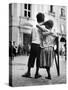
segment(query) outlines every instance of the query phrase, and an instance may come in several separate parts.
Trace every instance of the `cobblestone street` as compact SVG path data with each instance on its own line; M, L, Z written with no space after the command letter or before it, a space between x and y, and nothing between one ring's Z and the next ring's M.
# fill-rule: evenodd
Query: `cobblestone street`
M65 84L66 82L66 63L64 55L63 57L60 57L60 76L58 77L56 68L55 61L52 67L51 68L51 75L52 79L51 80L45 79L45 75L46 77L47 75L46 69L40 68L39 73L43 76L40 78L36 79L34 78L36 67L34 66L35 67L31 69L31 77L33 78L26 78L21 76L27 71L27 67L28 59L29 56L16 56L12 62L12 77L13 81L12 79L13 86L16 86L14 87L19 86L29 86L38 85L42 85L57 84Z

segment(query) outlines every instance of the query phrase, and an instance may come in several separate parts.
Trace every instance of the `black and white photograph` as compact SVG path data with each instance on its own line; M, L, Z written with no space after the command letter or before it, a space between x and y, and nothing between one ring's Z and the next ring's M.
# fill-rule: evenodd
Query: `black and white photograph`
M66 23L67 7L63 5L53 5L41 4L23 3L9 3L9 40L9 86L15 87L26 86L30 86L47 85L64 84L68 83L67 82L66 77L66 72L67 54L67 40Z

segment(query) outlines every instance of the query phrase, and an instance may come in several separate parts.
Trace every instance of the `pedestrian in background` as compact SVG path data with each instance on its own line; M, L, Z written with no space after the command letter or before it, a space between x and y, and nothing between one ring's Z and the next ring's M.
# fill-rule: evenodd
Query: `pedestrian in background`
M13 52L13 48L12 43L13 42L9 41L9 63L11 63L14 58Z
M16 55L16 50L15 41L13 41L13 53L15 57Z

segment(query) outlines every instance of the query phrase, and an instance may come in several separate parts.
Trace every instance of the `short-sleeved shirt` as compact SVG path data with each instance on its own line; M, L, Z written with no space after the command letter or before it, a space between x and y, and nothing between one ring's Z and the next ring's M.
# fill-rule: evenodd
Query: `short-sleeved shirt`
M40 36L39 29L35 27L32 29L32 43L39 44L40 44L41 40L40 42Z
M35 27L33 27L32 30L32 43L39 44L41 44L42 32L39 28ZM44 26L40 26L44 29L46 28ZM42 24L41 22L40 25Z

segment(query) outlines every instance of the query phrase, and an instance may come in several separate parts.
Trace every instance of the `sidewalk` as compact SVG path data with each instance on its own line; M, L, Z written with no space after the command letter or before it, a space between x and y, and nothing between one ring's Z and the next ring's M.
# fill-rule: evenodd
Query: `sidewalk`
M32 78L25 78L21 76L27 71L28 56L17 56L17 58L16 56L12 62L12 72L13 82L13 86L27 86L38 85L42 85L57 84L66 83L66 63L63 57L62 59L60 56L60 75L58 78L57 73L55 63L54 64L51 68L51 72L52 80L49 80L45 79L45 75L46 77L47 75L46 69L40 68L39 73L43 76L41 78L37 79L34 78L36 67L34 66L35 67L31 69L31 77L34 77Z

